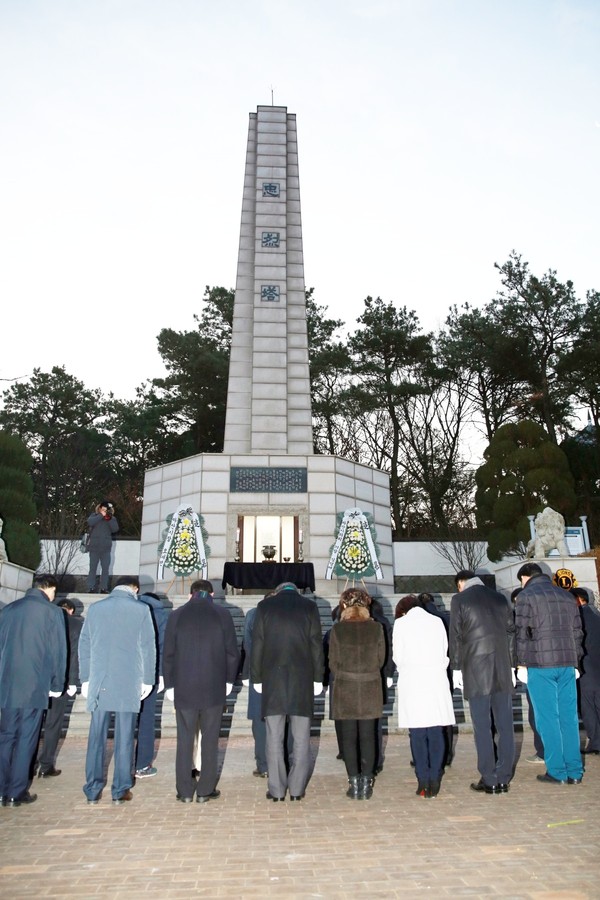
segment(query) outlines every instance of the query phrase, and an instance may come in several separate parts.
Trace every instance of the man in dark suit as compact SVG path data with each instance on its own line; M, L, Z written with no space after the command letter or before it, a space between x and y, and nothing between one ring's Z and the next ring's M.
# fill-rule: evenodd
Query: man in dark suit
M575 587L570 590L575 597L579 606L583 630L583 656L581 662L581 676L579 680L579 693L581 716L587 736L587 745L582 750L583 754L600 755L600 614L596 608L589 605L589 592L584 588Z
M464 697L469 701L475 741L480 782L470 784L473 790L490 794L507 793L512 775L515 756L512 704L515 659L515 628L512 610L508 599L498 592L487 587L472 571L462 570L454 577L458 592L451 599L449 642L449 654L454 687L463 690ZM497 736L497 748L494 743L493 726Z
M44 712L47 707L49 697L59 697L65 688L67 664L67 643L64 612L51 603L56 593L57 581L52 575L35 575L31 589L21 598L7 605L0 614L0 795L2 806L18 807L23 803L32 803L38 798L28 790Z
M76 605L70 600L66 599L57 604L64 612L67 629L68 649L67 686L61 696L52 699L44 720L44 736L38 755L38 778L56 777L62 773L55 765L62 728L69 706L76 694L79 681L78 646L79 638L84 622L83 618L77 614Z
M176 773L177 799L185 803L194 801L205 802L217 798L221 793L216 788L218 777L218 742L224 705L227 696L231 691L238 671L239 655L234 623L227 609L214 604L212 583L200 579L191 585L191 597L186 604L171 613L166 626L163 654L163 673L166 697L175 702L177 729ZM201 734L201 770L197 783L193 774L193 744L199 726Z
M324 660L320 619L316 603L299 594L294 584L285 583L276 588L275 593L259 602L253 628L250 676L256 690L262 694L262 711L266 724L266 745L269 789L266 798L276 801L283 800L288 789L292 800L299 800L303 798L310 771L310 730L315 697L323 691ZM293 741L293 751L289 775L286 770L284 748L286 719L288 719Z

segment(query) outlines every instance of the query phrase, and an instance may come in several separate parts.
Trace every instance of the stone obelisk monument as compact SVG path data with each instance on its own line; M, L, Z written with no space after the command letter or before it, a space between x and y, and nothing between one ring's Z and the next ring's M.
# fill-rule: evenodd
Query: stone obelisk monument
M258 454L267 453L287 455L312 454L313 450L300 199L296 118L283 107L259 107L256 114L251 114L247 150L232 339L224 449L225 453Z
M336 594L344 585L341 579L325 580L325 574L336 532L336 515L353 506L373 516L384 579L378 582L379 592L393 592L389 483L388 474L341 458L315 454L313 450L296 119L285 107L259 106L250 116L245 173L223 454L201 454L146 472L140 571L161 590L173 577L157 582L158 547L169 515L185 504L203 517L209 549L209 577L218 584L226 561L260 562L271 552L277 562L304 560L314 565L317 594Z

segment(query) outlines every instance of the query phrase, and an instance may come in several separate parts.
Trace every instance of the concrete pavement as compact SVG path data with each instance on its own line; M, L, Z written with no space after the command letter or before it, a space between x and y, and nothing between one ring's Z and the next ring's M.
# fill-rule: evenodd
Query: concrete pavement
M516 735L522 755L509 794L497 796L475 794L468 786L477 776L472 734L459 734L454 763L448 770L439 797L429 801L416 796L407 735L391 734L387 740L385 766L369 802L348 801L343 763L335 759L336 743L330 732L312 741L317 763L303 802L272 803L265 799L266 781L253 777L252 739L238 735L220 743L223 760L219 799L205 804L181 804L175 800L174 769L175 743L172 737L161 739L156 763L158 775L135 785L133 802L113 807L108 789L99 806L87 806L82 790L86 740L68 736L58 758L61 777L33 782L39 800L30 806L0 809L0 897L144 898L217 897L349 898L496 897L541 900L575 900L600 897L600 757L589 757L583 785L560 787L538 783L535 776L545 768L524 761L532 751L530 732Z

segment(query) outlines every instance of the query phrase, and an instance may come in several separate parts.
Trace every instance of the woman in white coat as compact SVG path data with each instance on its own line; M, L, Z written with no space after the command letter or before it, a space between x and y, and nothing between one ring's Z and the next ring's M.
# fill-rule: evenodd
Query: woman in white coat
M452 697L447 674L448 660L448 640L442 620L424 610L413 595L401 599L396 607L396 617L393 630L393 659L398 671L397 693L398 727L409 729L410 743L418 782L417 795L428 798L435 797L439 793L445 752L444 727L455 723Z

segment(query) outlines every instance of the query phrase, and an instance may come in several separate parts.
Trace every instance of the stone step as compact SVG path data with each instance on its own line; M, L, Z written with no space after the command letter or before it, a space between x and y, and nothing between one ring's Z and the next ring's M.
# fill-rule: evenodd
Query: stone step
M251 735L251 721L246 717L248 689L237 683L226 705L222 727L222 735L243 736ZM85 699L78 694L71 708L68 733L74 736L84 736L88 734L90 716L85 707ZM167 737L176 737L175 709L172 702L159 698L157 705L157 733ZM313 724L313 730L326 733L334 729L333 721L329 718L329 697L318 697L315 701L315 712ZM528 727L528 712L527 697L523 687L519 686L513 696L513 711L515 727L518 731ZM472 732L472 725L468 703L464 702L463 695L456 691L453 696L457 728L461 732ZM396 689L389 691L389 700L384 709L384 732L406 732L397 728Z

